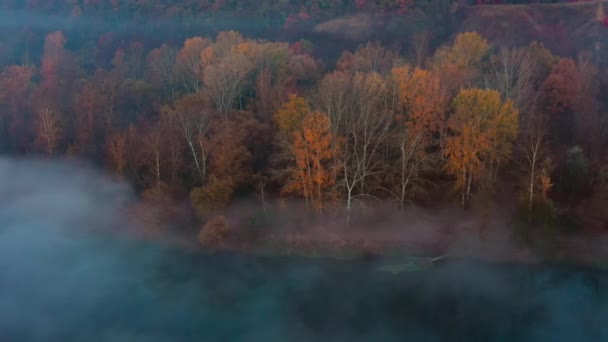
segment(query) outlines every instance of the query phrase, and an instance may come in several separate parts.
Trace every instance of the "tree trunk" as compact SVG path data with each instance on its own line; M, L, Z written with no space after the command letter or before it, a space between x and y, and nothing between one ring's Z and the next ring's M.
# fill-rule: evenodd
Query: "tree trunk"
M161 181L160 174L160 157L158 152L156 152L155 155L155 161L156 175L156 179L157 187L160 188Z
M532 220L532 211L533 203L534 189L535 169L535 165L536 161L534 156L533 159L531 166L531 171L529 189L529 193L528 214L528 219L530 223Z
M466 207L466 188L467 176L466 169L463 169L463 182L462 197L461 202L463 209Z
M466 205L467 203L467 206L470 201L471 194L472 176L472 172L470 172L468 176L467 186L466 193Z
M347 198L346 217L346 221L348 227L350 225L351 213L352 194L352 189L350 186L347 191Z
M201 185L204 185L204 175L201 169L200 165L195 148L192 142L193 141L188 141L188 144L192 153L194 162L198 172L201 179Z

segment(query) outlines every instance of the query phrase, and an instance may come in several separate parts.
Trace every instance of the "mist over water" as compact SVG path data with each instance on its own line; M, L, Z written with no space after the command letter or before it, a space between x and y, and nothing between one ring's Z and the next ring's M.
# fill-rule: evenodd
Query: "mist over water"
M541 266L502 266L464 261L449 261L426 270L394 274L378 270L390 260L362 261L309 260L298 258L263 258L243 255L190 252L129 238L127 232L132 223L122 209L136 199L129 188L87 167L76 163L23 160L0 160L0 334L5 341L405 341L598 341L608 338L608 277L599 271Z

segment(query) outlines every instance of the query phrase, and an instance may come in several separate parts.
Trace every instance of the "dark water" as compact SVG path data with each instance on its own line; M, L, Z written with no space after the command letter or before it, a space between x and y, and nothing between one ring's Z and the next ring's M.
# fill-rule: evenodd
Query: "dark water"
M192 253L139 242L108 238L107 232L128 229L132 223L122 210L133 198L128 188L78 164L41 161L14 161L0 158L0 342L62 341L375 341L608 341L608 282L606 274L595 271L561 267L500 266L461 261L450 261L427 270L395 274L377 271L387 262L316 260L292 258L258 258L241 255L215 255Z
M61 239L52 245L63 247L42 253L30 252L35 258L25 258L27 251L13 250L13 260L3 258L0 264L6 271L0 281L0 331L4 341L383 341L597 341L608 339L608 276L596 271L557 267L499 266L463 261L450 261L426 270L394 274L377 270L387 261L340 261L293 258L259 258L241 255L187 253L139 244L115 243L73 243Z

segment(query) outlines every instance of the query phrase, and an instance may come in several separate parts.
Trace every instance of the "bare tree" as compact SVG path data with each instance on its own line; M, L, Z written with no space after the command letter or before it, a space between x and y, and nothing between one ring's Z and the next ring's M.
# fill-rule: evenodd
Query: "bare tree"
M427 58L429 54L429 49L431 38L431 33L426 30L415 33L411 36L411 41L413 60L416 66L422 67Z
M177 78L175 68L177 53L175 49L163 44L160 48L155 49L150 52L147 58L147 63L148 79L153 83L159 84L161 89L167 89L172 100L176 98L176 92Z
M358 73L353 76L351 88L344 89L352 96L351 100L355 101L349 108L349 112L333 111L333 115L339 116L330 117L330 121L338 121L332 125L337 129L336 136L342 136L340 159L341 173L338 184L344 188L346 196L347 221L350 221L350 215L353 203L367 197L372 197L371 191L376 187L371 183L373 178L380 175L383 169L382 148L387 139L392 118L393 100L390 89L381 76L376 73ZM338 101L344 101L347 95L336 93Z
M535 109L538 98L538 92L535 88L537 81L538 74L536 71L537 66L534 58L527 48L509 49L503 48L496 54L491 57L485 76L486 87L498 90L504 99L511 99L519 110L523 113L532 113Z
M397 124L391 133L390 142L392 149L396 151L396 162L389 163L387 172L392 178L392 185L394 190L389 191L397 199L401 211L405 210L405 206L412 197L418 193L423 191L424 185L430 183L423 175L432 170L433 161L437 158L436 153L430 153L425 150L425 145L421 136L408 129L403 125Z
M201 52L212 43L209 39L198 37L191 37L193 38L186 39L182 48L177 54L175 58L175 69L176 77L187 93L192 94L200 90L200 84L203 66L201 60Z
M369 42L358 47L354 54L347 51L343 53L341 57L337 62L337 68L342 71L363 72L374 72L384 74L390 71L397 57L397 56L394 52L383 47L379 42L375 41L376 42Z
M176 120L180 131L188 146L192 156L195 168L201 180L201 184L205 184L206 174L206 165L208 154L206 147L206 136L209 130L210 115L200 94L195 94L183 97L176 102L173 108L166 107L165 111Z
M526 129L522 131L519 144L519 149L523 157L523 165L528 175L527 198L529 220L531 218L534 200L535 195L537 191L536 186L538 176L537 171L540 165L541 160L545 157L546 153L545 149L546 137L546 128L545 130L546 122L544 116L536 114L528 119Z
M219 62L207 66L204 70L203 80L207 93L214 103L218 111L225 115L233 106L236 98L240 95L242 88L242 84L245 79L253 69L253 65L245 55L238 53L231 53Z
M61 138L62 132L61 123L57 113L46 106L37 112L36 116L36 120L37 142L41 149L48 155L53 155L55 152Z
M152 171L156 188L160 190L161 184L161 164L163 161L163 145L164 141L162 128L159 122L153 124L147 125L144 129L141 139L141 143L140 157L143 164L149 167Z
M354 96L352 87L353 75L347 72L337 71L332 73L325 75L319 84L316 99L316 105L324 112L328 114L331 122L332 130L336 133L344 124L345 119L355 108L356 104L356 100Z

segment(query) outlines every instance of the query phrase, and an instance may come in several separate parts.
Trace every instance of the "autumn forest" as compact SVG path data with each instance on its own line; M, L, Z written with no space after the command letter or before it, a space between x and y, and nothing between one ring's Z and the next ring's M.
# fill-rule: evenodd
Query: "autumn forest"
M608 217L596 210L608 204L607 105L604 94L608 81L603 58L592 45L564 53L535 40L521 44L503 43L482 32L447 29L454 22L445 20L444 32L422 29L401 38L350 40L338 54L327 50L328 43L314 41L322 33L305 31L310 20L359 11L410 16L417 11L415 2L396 1L385 8L357 0L352 7L302 7L277 25L271 13L265 23L286 32L282 39L230 29L197 35L190 26L184 39L143 41L106 32L85 41L67 27L26 29L20 34L28 43L5 40L0 45L0 151L5 155L84 160L108 171L116 180L130 183L140 199L130 210L154 232L166 232L180 225L196 233L201 241L216 243L230 235L227 227L233 224L248 225L260 216L278 215L293 203L310 217L339 217L347 228L359 214L380 206L399 213L411 207L434 208L449 206L476 213L498 207L509 212L515 230L548 232L598 232L608 227ZM75 16L107 11L100 1L87 1L54 15ZM245 202L257 208L251 216L234 218L233 204ZM129 9L113 9L116 14Z

